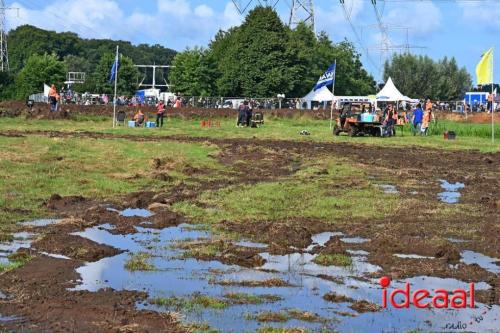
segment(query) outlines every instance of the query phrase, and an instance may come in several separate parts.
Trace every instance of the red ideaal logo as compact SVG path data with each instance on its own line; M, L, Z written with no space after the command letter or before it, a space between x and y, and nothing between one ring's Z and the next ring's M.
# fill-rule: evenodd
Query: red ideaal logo
M435 289L433 295L428 289L418 289L412 292L411 293L410 284L408 281L403 289L395 289L391 291L389 296L386 288L389 286L391 281L387 276L380 278L379 282L383 289L382 293L382 307L387 309L387 300L389 299L391 305L395 308L409 308L411 302L416 308L426 308L432 306L435 308L449 308L449 307L457 309L470 307L471 308L475 308L474 297L474 283L469 283L469 297L467 295L467 290L463 289L455 289L450 292L445 289ZM395 299L397 295L402 295L404 299L403 303L398 303ZM425 301L429 296L433 298L429 301ZM470 302L467 302L468 297Z

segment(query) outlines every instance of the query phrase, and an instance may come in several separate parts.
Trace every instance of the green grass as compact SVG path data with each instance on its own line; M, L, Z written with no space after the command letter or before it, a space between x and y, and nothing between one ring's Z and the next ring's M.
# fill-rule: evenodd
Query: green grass
M189 202L182 202L174 204L172 208L200 222L211 223L217 223L224 220L245 222L245 221L284 220L291 218L309 218L320 219L334 222L345 218L382 218L385 214L394 210L400 204L397 196L383 193L368 181L364 171L337 159L325 159L305 166L296 174L282 181L266 182L256 184L230 187L214 192L204 192L199 199L207 208L201 208ZM348 185L344 188L333 189L333 186L349 183L353 178L361 180L355 185ZM319 176L316 171L324 168L329 173Z
M151 254L143 252L138 252L140 253L131 254L129 259L126 261L124 266L127 270L132 271L156 271L157 269L154 265L149 262L152 256Z
M313 262L323 266L351 266L352 264L352 258L349 256L342 254L320 254L312 260L314 261Z
M150 303L156 305L170 309L173 309L177 311L193 311L199 308L208 308L217 310L221 310L226 308L229 304L227 301L212 297L199 294L194 294L189 297L185 298L175 297L164 297L156 298L149 300Z
M26 120L22 118L6 118L0 119L0 131L11 129L17 130L80 131L91 131L118 134L156 136L182 135L196 137L237 138L277 139L282 140L332 142L350 142L386 146L414 146L430 147L440 149L478 149L482 151L500 151L500 143L491 143L491 135L490 124L473 124L439 120L438 125L432 124L430 128L430 136L424 137L413 137L410 133L409 125L405 128L405 137L399 136L392 138L359 137L353 138L343 135L334 138L329 128L329 120L315 120L305 117L290 119L274 118L268 117L264 126L258 129L244 128L236 128L234 119L220 119L221 128L200 128L200 120L183 120L179 118L169 118L166 127L162 129L133 128L121 127L115 129L111 128L111 119L100 116L88 116L80 115L77 120ZM442 134L444 130L455 130L458 136L456 140L445 141ZM309 136L302 136L298 133L305 128L312 134ZM500 139L500 123L496 128L496 137Z
M32 136L17 138L0 136L0 168L3 172L0 177L0 231L15 222L48 215L42 204L46 200L53 194L57 193L62 196L77 195L94 198L108 198L142 189L146 187L169 187L187 178L183 173L183 168L188 165L202 169L220 169L217 161L208 155L216 152L216 148L202 144L146 142L135 142L123 139L109 140L74 138L55 138ZM153 180L154 167L152 162L155 157L167 161L174 161L167 165L169 169L164 170L172 179L168 181Z
M7 263L0 263L0 273L5 272L21 267L26 263L19 261L10 261Z
M265 294L261 295L244 293L227 293L223 296L227 299L233 304L261 304L269 302L274 302L278 301L282 299L280 296L274 295Z

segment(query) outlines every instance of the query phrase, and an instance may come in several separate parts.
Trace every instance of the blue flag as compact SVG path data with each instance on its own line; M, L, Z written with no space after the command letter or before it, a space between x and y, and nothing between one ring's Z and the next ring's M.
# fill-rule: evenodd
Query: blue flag
M322 75L320 77L314 88L314 91L318 90L324 86L326 86L334 84L335 79L336 61L334 64L330 65L330 66L326 72Z
M117 71L119 67L119 61L117 56L115 60L113 63L111 70L109 79L109 83L113 83L116 77Z

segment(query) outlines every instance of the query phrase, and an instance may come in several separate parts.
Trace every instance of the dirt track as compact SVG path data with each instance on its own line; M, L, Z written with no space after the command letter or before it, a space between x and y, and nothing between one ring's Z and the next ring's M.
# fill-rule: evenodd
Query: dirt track
M329 156L352 159L360 168L370 168L370 176L384 180L411 180L398 187L401 196L415 198L409 210L402 208L380 221L352 220L339 224L339 229L347 235L369 237L372 242L340 246L334 238L322 251L336 253L350 249L366 250L370 252L370 261L381 266L384 274L397 278L420 274L444 277L453 277L466 281L487 281L494 287L489 292L476 295L481 301L500 304L500 277L476 265L467 265L456 262L460 249L474 250L496 258L500 257L499 194L500 190L499 163L500 153L482 153L475 151L446 151L411 147L389 148L342 143L320 143L264 140L126 136L87 132L71 133L34 131L28 132L9 131L0 134L7 136L40 135L55 137L73 137L110 139L119 138L142 141L170 140L192 142L208 142L219 146L221 153L218 157L221 163L231 168L233 179L202 182L195 186L182 184L167 193L139 192L109 202L117 207L132 207L147 208L152 202L167 205L186 199L195 200L202 191L224 188L231 185L285 179L299 169L291 156L298 156L302 159ZM24 317L21 322L5 323L6 327L21 332L74 331L135 332L182 331L173 318L155 312L137 311L134 306L135 301L146 298L145 294L104 290L96 293L68 291L78 278L74 270L85 261L93 261L116 254L117 250L68 234L88 227L108 223L115 226L114 233L125 234L133 232L133 227L139 225L141 219L121 216L105 209L102 202L80 197L62 198L55 195L46 204L55 214L69 218L64 223L43 228L44 237L33 244L36 249L69 256L73 260L59 260L33 253L36 258L22 268L1 275L0 288L12 298L0 301L0 314ZM309 245L311 234L328 230L330 226L323 221L298 219L283 221L261 221L252 225L227 222L222 225L223 229L240 233L256 241L272 243L271 253L287 253L289 246L303 247ZM460 202L473 205L474 210L446 219L438 219L434 213L438 179L462 182L466 185ZM161 206L152 219L151 228L161 228L186 222L185 218L170 211L167 206ZM450 236L464 228L475 230L469 243L452 243L443 237ZM413 253L425 256L435 256L437 260L401 259L393 256L394 253ZM233 248L235 264L249 265L249 254ZM339 189L356 185L356 180L350 179L339 185ZM267 159L263 159L261 153L265 149L269 151ZM236 162L242 160L248 161L244 166ZM203 171L192 170L193 176ZM421 179L429 180L428 184L422 184ZM458 264L453 270L449 264ZM256 146L263 149L246 149Z

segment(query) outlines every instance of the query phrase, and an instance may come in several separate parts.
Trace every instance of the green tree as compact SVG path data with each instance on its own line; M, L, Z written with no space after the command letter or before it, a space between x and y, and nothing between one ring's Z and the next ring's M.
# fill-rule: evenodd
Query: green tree
M22 71L20 72L15 81L16 87L16 98L23 99L34 93L43 92L43 84L54 84L58 87L62 86L64 82L67 70L64 62L60 61L55 54L36 55L36 54L29 57Z
M289 30L281 21L276 12L269 7L257 7L250 12L241 26L212 43L212 47L218 42L228 46L217 60L220 77L217 83L221 94L226 95L262 97L274 96L278 93L288 93L292 87L293 72L291 68L293 63L292 55L286 52L289 35ZM232 43L226 42L227 37Z
M88 91L97 93L114 94L114 82L109 82L110 75L112 66L115 59L115 55L111 53L104 53L92 76L88 79L88 83L83 88ZM129 96L135 94L137 87L139 73L132 60L126 56L120 55L120 65L118 70L117 93L120 95L125 95Z
M14 83L15 77L11 72L3 71L5 72L0 72L0 100L3 99L15 98Z
M425 98L429 97L435 100L445 100L449 101L462 98L465 92L471 88L472 83L470 74L463 68L459 68L454 58L449 59L445 57L441 60L435 61L427 56L419 56L406 53L407 54L394 55L391 60L386 62L384 66L384 79L387 80L390 76L398 88L403 94L415 98Z
M195 96L211 96L215 94L215 80L216 72L215 65L210 54L206 51L200 48L195 48L193 49L188 49L183 52L176 55L172 63L174 67L171 69L170 76L170 80L173 85L175 91L186 95Z
M322 32L317 38L312 30L305 24L300 24L292 31L281 22L276 12L269 8L258 7L249 13L242 25L225 32L219 31L209 46L209 53L216 63L219 74L217 81L217 89L220 95L229 96L244 96L267 97L274 96L278 93L284 93L290 97L301 97L311 90L321 74L337 59L337 73L335 89L336 94L355 95L365 95L375 92L375 83L373 79L364 69L360 60L360 56L351 43L344 41L335 44L331 42L326 33Z

